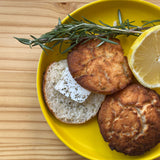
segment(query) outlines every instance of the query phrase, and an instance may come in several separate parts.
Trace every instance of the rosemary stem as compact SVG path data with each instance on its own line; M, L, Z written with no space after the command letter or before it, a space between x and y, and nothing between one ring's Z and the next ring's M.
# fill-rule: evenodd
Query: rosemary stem
M141 31L137 31L129 29L123 29L113 28L115 27L112 28L104 26L98 25L97 26L98 28L106 30L115 31L124 32L129 33L142 34L142 32Z
M104 26L96 24L83 23L81 24L75 25L70 27L69 29L68 27L68 31L72 31L70 30L77 28L82 27L86 28L85 27L91 28L95 28L104 30L109 31L118 31L122 33L123 32L129 33L140 34L143 32L139 31L138 31L130 29L119 29L117 28Z

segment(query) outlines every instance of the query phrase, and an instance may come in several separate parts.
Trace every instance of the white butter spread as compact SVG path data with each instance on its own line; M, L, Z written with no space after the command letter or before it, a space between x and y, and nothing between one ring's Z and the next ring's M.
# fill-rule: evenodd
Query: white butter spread
M56 85L55 88L59 92L67 97L69 97L73 100L79 103L82 103L87 99L91 92L85 89L78 84L74 79L70 73L69 68L68 70L68 66L62 73L62 75L60 79Z

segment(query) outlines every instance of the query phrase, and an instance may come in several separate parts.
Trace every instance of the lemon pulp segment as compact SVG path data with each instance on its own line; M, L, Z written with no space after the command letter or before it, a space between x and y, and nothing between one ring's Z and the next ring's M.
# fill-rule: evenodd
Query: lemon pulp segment
M141 35L135 42L132 47L131 55L129 61L130 67L138 81L143 85L150 88L160 87L160 26L156 26L148 30Z

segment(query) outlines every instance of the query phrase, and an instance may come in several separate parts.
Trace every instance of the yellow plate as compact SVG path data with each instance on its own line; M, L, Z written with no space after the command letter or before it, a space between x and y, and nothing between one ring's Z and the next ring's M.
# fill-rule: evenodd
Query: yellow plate
M104 142L99 130L96 118L92 119L88 123L80 125L69 125L62 123L55 118L48 110L45 104L43 97L42 89L43 81L43 75L47 67L51 62L60 60L66 58L66 55L62 55L58 53L58 47L53 52L49 52L48 55L42 52L40 59L37 74L37 89L39 101L42 111L48 123L53 131L59 138L65 144L70 148L79 154L89 159L100 160L115 160L119 159L126 160L130 160L135 159L144 160L152 159L160 156L160 145L158 145L150 151L145 153L144 155L131 157L111 150L106 142ZM114 21L118 19L117 14L117 10L119 9L121 10L123 19L135 20L137 25L141 25L141 20L152 20L160 18L160 9L159 7L147 2L139 0L99 0L86 5L71 13L71 16L78 19L83 16L97 23L98 23L98 19L108 24L112 25ZM131 45L136 38L132 36L128 37L121 36L120 39L125 53L126 55ZM68 18L67 16L63 21L63 24Z

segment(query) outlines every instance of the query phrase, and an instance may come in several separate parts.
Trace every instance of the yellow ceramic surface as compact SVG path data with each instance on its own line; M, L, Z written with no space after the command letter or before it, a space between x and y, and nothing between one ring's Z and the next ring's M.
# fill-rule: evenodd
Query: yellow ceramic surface
M65 144L73 150L79 154L89 159L96 160L130 160L134 159L145 160L152 159L160 156L160 144L158 145L150 151L145 153L144 155L138 156L132 156L134 157L124 155L124 154L113 151L109 148L108 143L104 142L104 141L100 133L99 128L97 122L97 117L84 124L80 125L70 125L62 123L56 119L49 111L46 106L43 97L42 89L43 81L43 75L48 65L54 61L58 61L67 57L67 55L62 55L58 52L58 48L55 48L53 52L49 51L47 55L43 52L40 58L38 69L37 78L37 89L39 101L42 111L48 123L53 131L59 138ZM160 8L154 5L144 1L138 0L100 0L91 3L71 13L72 17L79 19L83 16L97 23L100 20L108 24L113 25L114 20L118 20L117 11L119 9L121 10L123 19L135 20L137 25L141 25L141 20L149 20L160 19ZM127 54L131 45L136 38L137 37L130 36L128 37L120 36L121 43L124 50L125 54ZM63 24L68 18L67 16L63 21Z

